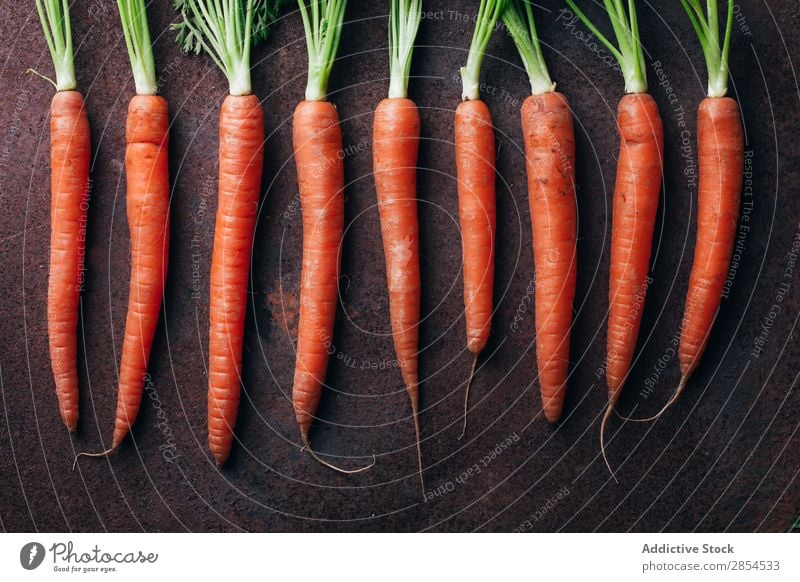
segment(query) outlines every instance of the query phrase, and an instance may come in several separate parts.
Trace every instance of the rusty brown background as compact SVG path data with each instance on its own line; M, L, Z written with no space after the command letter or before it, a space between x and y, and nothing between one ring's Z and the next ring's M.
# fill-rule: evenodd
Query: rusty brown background
M0 0L0 337L0 419L0 528L9 531L511 531L788 531L800 512L800 464L797 325L800 308L800 266L791 271L800 224L797 56L800 50L800 5L795 1L739 1L732 46L732 93L742 105L751 163L749 221L743 223L734 277L705 357L679 405L652 426L612 422L609 455L621 483L612 482L599 456L599 418L605 405L604 360L611 197L617 145L613 115L623 87L620 76L593 52L582 25L570 25L560 2L545 0L537 13L551 74L574 107L578 150L580 263L571 359L574 363L564 420L551 428L540 413L530 296L533 267L518 110L529 89L511 40L505 32L495 35L484 64L485 98L493 112L498 134L498 237L495 314L492 339L473 388L469 435L459 442L462 395L471 360L465 347L451 119L460 97L457 70L465 60L477 1L427 0L412 71L411 95L421 107L423 138L419 177L424 319L421 325L422 435L430 502L421 504L407 400L393 356L375 195L371 175L371 112L387 90L386 2L353 0L329 92L343 119L349 227L344 245L342 294L328 384L312 438L318 449L349 465L377 455L374 470L351 478L333 474L302 453L290 402L301 236L291 145L291 114L304 89L306 58L299 16L289 13L254 55L254 90L262 98L268 131L261 214L254 242L251 306L247 324L243 398L232 460L219 472L210 461L205 444L208 273L214 221L217 114L228 85L207 57L181 56L167 27L175 16L166 0L154 1L150 11L162 91L171 104L172 243L170 276L150 370L152 379L137 425L119 453L106 460L87 460L71 471L75 451L101 449L111 435L116 396L116 370L127 302L128 248L122 167L125 110L134 89L113 1L77 0L72 11L79 86L86 94L94 147L80 359L81 426L72 440L59 421L47 353L45 298L48 265L48 108L53 89L26 69L51 73L52 67L31 1ZM650 87L665 117L667 178L654 245L652 277L636 365L619 409L642 416L658 410L678 380L678 365L670 349L679 327L693 248L696 208L681 140L694 147L695 108L704 95L705 73L700 48L678 2L640 2L640 21L646 50L663 67L663 85L649 66ZM764 352L752 354L762 335Z

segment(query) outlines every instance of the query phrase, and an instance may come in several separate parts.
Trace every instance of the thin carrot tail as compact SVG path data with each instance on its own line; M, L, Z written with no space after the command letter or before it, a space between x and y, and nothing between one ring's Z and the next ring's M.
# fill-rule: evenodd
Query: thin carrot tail
M303 449L308 451L311 456L314 459L322 465L335 471L344 474L354 474L363 472L373 467L376 463L376 459L374 455L371 463L364 467L349 470L341 468L321 458L311 447L308 434L306 431L301 430L301 436L303 444Z
M409 389L409 394L411 402L413 420L415 431L418 466L419 477L423 502L427 502L426 491L423 473L423 466L421 448L421 441L420 434L418 392L418 387L415 387L416 391L414 394Z
M612 398L608 404L601 423L600 434L601 451L604 462L611 476L617 484L619 483L606 455L605 440L605 428L614 408L614 402Z
M104 451L96 453L82 452L79 453L75 456L72 468L73 473L77 467L78 462L80 457L103 458L107 457L114 453L118 450L118 446L112 446L112 447Z
M473 381L479 356L479 352L475 352L470 374L465 392L464 401L464 408L462 434L458 437L458 441L464 438L467 429L468 413L468 408L470 388Z
M657 420L671 407L676 403L684 391L688 383L689 376L683 375L680 380L678 387L673 395L662 408L658 413L650 417L640 419L636 419L617 414L621 419L627 422L646 423Z

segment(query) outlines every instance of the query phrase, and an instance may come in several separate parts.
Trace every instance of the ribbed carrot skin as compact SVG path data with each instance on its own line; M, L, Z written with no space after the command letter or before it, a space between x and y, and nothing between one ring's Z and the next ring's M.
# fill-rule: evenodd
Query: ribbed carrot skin
M616 402L633 360L647 290L652 241L660 195L663 173L663 128L656 102L649 94L627 94L619 101L617 122L621 142L620 146L613 205L607 353L607 379L610 403Z
M217 463L222 465L229 457L240 400L242 351L252 246L258 207L263 164L264 122L260 101L255 95L239 96L227 95L220 112L219 175L218 200L211 268L209 317L210 321L209 354L208 415L209 448Z
M82 95L76 91L58 91L52 99L50 127L51 135L51 220L50 265L48 286L47 315L50 356L60 414L64 423L70 432L77 431L79 400L77 361L77 328L79 313L79 303L83 277L86 226L89 195L89 175L91 148L90 129Z
M576 284L576 255L577 212L575 186L575 143L572 114L566 96L553 92L527 97L521 111L523 133L525 145L530 210L532 222L536 288L535 295L536 351L543 409L546 417L551 422L556 422L562 414L567 382L569 361L570 333Z
M331 102L303 101L295 109L293 123L293 143L302 214L303 232L303 244L297 350L293 388L293 406L304 444L308 445L309 432L318 407L326 374L338 300L338 283L340 264L340 252L344 229L344 171L342 155L342 139L337 110Z
M416 412L418 400L418 331L420 308L419 229L417 210L416 178L420 131L420 116L415 103L409 99L392 98L381 100L375 112L373 134L373 166L386 264L391 324L396 354L402 375L412 401L412 407Z
M455 112L455 144L459 206L463 259L467 346L470 352L478 355L487 344L490 333L493 308L493 295L496 213L495 168L495 141L491 115L485 103L479 100L468 100L461 103Z
M119 371L118 399L112 445L112 449L117 448L129 432L137 416L140 407L151 349L158 322L168 267L170 186L168 161L169 127L168 104L163 97L149 95L138 95L133 97L129 104L126 128L126 204L131 243L131 268L128 310Z
M687 379L696 367L706 346L721 300L724 285L730 265L739 214L744 164L744 135L739 107L734 98L705 98L698 109L698 155L699 171L697 239L682 327L679 355L682 376Z

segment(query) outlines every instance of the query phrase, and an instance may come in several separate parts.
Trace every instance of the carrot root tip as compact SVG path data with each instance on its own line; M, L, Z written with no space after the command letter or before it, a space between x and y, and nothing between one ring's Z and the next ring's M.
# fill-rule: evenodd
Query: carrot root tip
M376 459L375 455L372 455L372 461L369 465L355 469L343 469L323 459L311 448L307 434L302 434L303 444L301 451L307 450L314 460L318 462L322 465L335 471L344 474L356 474L367 470L373 467L376 463Z
M627 422L642 423L652 422L657 420L671 407L675 404L685 389L688 383L689 377L685 375L683 375L675 392L668 402L666 403L658 413L650 417L637 419L624 416L618 413L616 413L619 418Z
M469 395L471 386L475 375L479 354L475 352L470 374L465 392L463 421L462 432L458 438L459 442L465 435L467 429L468 413Z
M601 453L606 466L611 476L617 484L619 483L606 455L605 442L605 431L606 425L611 416L614 407L612 402L609 402L601 423L600 433L601 449Z
M423 469L421 447L420 430L418 414L418 404L412 396L412 410L415 432L418 463L418 467L419 477L423 502L427 502L426 491L423 473Z
M115 445L107 450L97 453L81 452L76 455L73 462L72 471L74 472L77 467L80 456L81 457L102 458L110 456L113 453L117 451L118 446Z

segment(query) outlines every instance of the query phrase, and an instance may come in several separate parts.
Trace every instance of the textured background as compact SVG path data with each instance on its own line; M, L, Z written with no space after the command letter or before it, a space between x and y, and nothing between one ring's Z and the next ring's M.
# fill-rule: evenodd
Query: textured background
M290 13L255 52L254 89L263 100L268 134L261 214L254 242L251 306L247 324L243 399L232 458L221 472L209 460L205 442L208 273L214 222L217 115L228 85L207 57L182 57L167 27L174 16L167 0L154 1L150 14L163 93L172 106L172 267L151 365L152 383L135 429L118 454L107 460L86 460L71 472L75 451L101 449L111 436L116 394L116 377L128 292L128 242L122 166L125 109L134 89L113 1L77 0L73 13L77 73L92 122L94 152L80 358L81 427L72 440L59 421L47 354L45 304L48 252L48 108L52 89L25 69L52 70L32 2L0 0L0 321L1 333L0 526L3 530L108 531L448 531L532 529L538 531L788 531L800 512L800 397L797 386L800 357L794 336L800 310L800 271L792 271L792 244L800 234L800 139L797 134L799 94L792 56L800 52L800 7L797 2L744 0L738 4L732 51L733 94L742 105L752 165L749 231L742 230L738 266L703 362L678 406L652 426L612 422L609 455L621 482L613 484L599 456L599 419L605 405L604 357L611 199L617 144L613 114L623 86L619 75L591 50L582 25L570 26L557 1L543 1L537 15L552 75L574 106L577 133L580 260L571 358L574 365L563 423L553 429L541 416L534 360L530 289L533 267L518 109L529 88L509 36L496 34L484 64L485 96L497 125L499 157L496 305L492 339L474 386L468 437L459 441L463 389L471 361L465 347L451 119L460 96L458 68L465 60L477 1L426 0L426 10L440 11L421 22L410 93L421 107L423 137L419 177L423 286L421 345L423 450L431 502L420 504L408 403L393 359L375 193L370 173L372 111L387 90L386 3L354 0L329 91L343 118L348 220L334 357L313 438L318 450L343 457L378 455L374 470L351 478L333 474L302 453L289 398L294 361L301 231L291 147L291 114L303 93L306 57L299 17ZM648 71L665 122L667 179L655 237L652 274L637 362L619 409L641 415L656 412L678 381L678 366L670 348L679 327L694 241L695 200L682 155L682 132L693 156L695 108L705 93L702 54L679 4L640 1L640 21L646 50L663 64L664 84ZM765 333L763 354L753 356L754 342ZM365 460L337 458L342 465Z

